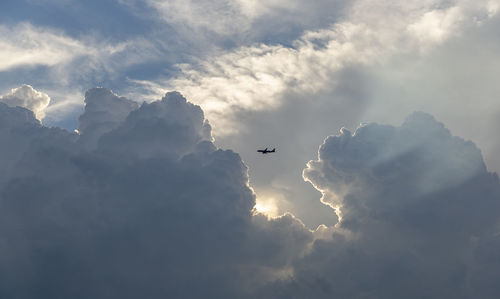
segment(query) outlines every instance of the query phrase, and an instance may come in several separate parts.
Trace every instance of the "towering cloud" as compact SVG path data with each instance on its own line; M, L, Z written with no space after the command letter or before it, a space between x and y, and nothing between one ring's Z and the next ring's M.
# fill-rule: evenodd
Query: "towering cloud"
M414 113L399 127L370 124L362 126L353 134L343 128L340 135L328 137L320 148L318 160L309 162L303 176L323 193L323 201L337 209L340 221L335 227L323 228L314 234L291 214L271 220L254 211L255 196L249 186L246 167L237 153L216 148L212 142L211 131L201 109L176 92L168 93L161 100L140 105L102 89L93 89L86 93L86 109L80 120L79 134L42 126L29 109L0 104L0 253L0 297L5 298L399 298L497 298L500 292L495 283L498 276L500 185L497 175L487 172L479 150L471 143L454 136L442 125L425 113Z
M500 271L489 263L497 264L500 255L493 249L498 243L500 200L500 186L497 174L487 173L479 150L471 143L454 136L442 125L425 113L414 113L399 127L370 124L362 126L353 134L343 128L338 136L329 136L319 150L318 160L309 162L303 176L323 192L323 201L338 208L341 220L335 229L331 241L317 241L310 255L295 264L296 277L281 290L289 298L477 298L496 298L500 289L492 283Z
M311 233L291 215L272 220L260 215L253 216L254 195L249 187L246 168L237 154L217 149L211 142L210 129L199 107L189 103L178 93L169 93L161 100L137 108L135 104L104 89L94 89L87 93L87 109L81 118L80 135L41 126L29 110L0 105L0 122L5 123L0 129L2 179L0 183L0 296L7 298L135 298L139 297L160 298L202 297L219 298L243 296L259 286L279 278L312 239Z
M119 97L111 92L110 90L103 88L95 88L86 92L85 97L85 111L79 118L79 126L78 130L81 135L81 143L87 146L95 147L100 137L105 134L118 127L132 111L138 108L138 104L123 97Z

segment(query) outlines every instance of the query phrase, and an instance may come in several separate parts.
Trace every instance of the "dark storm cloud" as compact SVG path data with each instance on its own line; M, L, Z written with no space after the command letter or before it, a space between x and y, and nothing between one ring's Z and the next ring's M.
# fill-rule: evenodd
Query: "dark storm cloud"
M495 280L498 276L499 242L498 238L500 187L497 176L487 172L479 150L474 144L452 136L446 128L425 113L412 114L400 128L373 124L361 126L354 135L344 129L340 135L329 137L321 147L318 160L310 162L304 174L324 195L324 201L339 208L341 220L335 228L330 228L331 238L319 239L290 214L272 220L253 212L255 197L248 185L247 169L238 154L214 147L209 126L200 107L190 103L177 92L167 93L162 100L139 105L99 87L86 93L86 109L80 120L80 135L55 128L43 127L29 110L0 103L0 273L0 296L7 298L243 298L402 298L498 298Z

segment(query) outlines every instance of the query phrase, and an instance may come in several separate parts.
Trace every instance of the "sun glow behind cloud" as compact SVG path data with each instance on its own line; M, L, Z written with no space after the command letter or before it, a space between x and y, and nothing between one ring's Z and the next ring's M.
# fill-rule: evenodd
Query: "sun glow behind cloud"
M14 100L48 115L42 127L27 110L0 104L0 207L0 277L0 297L43 297L103 297L274 298L399 298L404 297L423 298L498 298L498 216L500 193L498 176L488 172L479 149L466 139L482 138L495 142L497 124L485 119L498 116L498 48L498 1L428 0L413 2L386 0L271 0L63 1L84 8L95 6L93 14L82 13L76 22L99 24L88 27L61 22L39 23L26 17L27 23L0 25L6 38L0 41L1 95L24 83L33 96ZM78 121L78 134L51 127L55 120L75 119L85 97L85 107ZM444 121L454 135L432 117L423 113L411 115L403 124L398 120L410 111L423 110ZM353 134L344 128L338 136L325 137L343 127L354 129L361 120L371 122ZM259 155L254 149L269 145L278 149L274 155ZM176 89L203 107L190 104L178 93L163 94ZM99 87L84 94L85 89L98 85L112 88L115 93ZM31 2L59 4L60 0L22 2L28 7ZM452 122L438 112L445 110L458 121ZM457 131L461 124L471 130L469 135ZM123 8L140 8L116 17ZM208 119L218 135L211 137ZM71 17L69 5L61 11Z
M259 195L256 199L256 203L254 207L255 212L268 216L266 217L275 218L280 216L279 211L278 204L278 200L274 197L259 197Z
M497 234L500 187L497 174L487 173L480 151L473 143L454 136L429 114L414 113L399 127L372 123L359 128L355 135L343 129L340 135L328 137L320 148L317 159L310 162L303 175L323 193L337 189L346 190L337 204L343 215L340 224L334 227L320 226L312 232L296 217L287 213L278 216L281 198L270 192L256 195L250 188L247 169L239 155L232 151L219 149L212 143L202 110L177 93L169 93L159 101L139 105L102 88L87 91L85 112L80 119L80 134L41 126L26 109L0 104L1 165L6 171L0 172L2 238L5 254L0 259L0 272L9 281L0 290L9 297L34 297L41 282L50 297L71 298L83 294L87 297L104 298L111 293L139 298L146 286L151 297L173 297L181 293L193 298L306 298L359 297L369 292L376 298L393 298L394 281L405 283L404 294L410 289L418 294L413 298L429 298L429 292L456 298L460 287L467 287L474 298L496 298L498 287L485 289L481 283L498 277L498 267L482 270L498 257ZM80 279L62 287L58 282L76 273ZM449 279L465 272L476 281ZM377 282L361 289L357 286L366 282L366 273ZM35 269L33 276L7 275L20 270L24 273ZM58 272L45 265L56 261ZM117 278L128 288L114 287ZM134 270L132 275L123 275L123 268ZM401 267L403 271L386 271L388 267ZM443 276L451 283L442 283Z

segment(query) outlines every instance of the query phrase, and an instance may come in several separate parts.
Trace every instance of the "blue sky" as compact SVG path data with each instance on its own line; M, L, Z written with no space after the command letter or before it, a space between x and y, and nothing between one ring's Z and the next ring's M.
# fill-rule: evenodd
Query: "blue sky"
M383 0L141 0L30 0L18 1L4 0L0 5L0 102L5 131L0 128L0 140L8 146L3 151L4 174L0 177L0 191L11 215L30 218L30 209L20 212L14 203L27 190L47 201L47 215L55 212L58 225L102 227L102 231L65 243L50 233L50 217L36 220L45 224L56 253L68 245L68 255L84 259L70 243L91 242L96 261L104 260L107 253L99 251L98 234L113 237L113 227L124 233L130 224L119 220L129 215L139 222L139 228L132 233L134 240L152 226L193 250L198 242L230 270L198 284L201 291L213 283L223 291L210 293L215 297L226 296L319 298L369 296L383 299L402 291L389 288L398 271L413 270L401 283L413 290L410 275L415 275L432 288L455 289L442 280L437 286L418 275L431 269L448 277L463 277L456 285L466 298L496 298L497 290L487 282L496 272L486 266L495 255L472 261L467 258L497 247L496 217L471 203L480 193L485 207L497 209L500 140L497 136L500 123L500 85L496 82L500 74L500 2L496 0L429 0L414 2ZM398 262L383 252L394 250L403 260L424 258L434 244L452 252L449 259L437 251L444 264L433 267L439 258L421 264ZM98 218L82 216L80 224L69 221L63 198L75 197L68 210L85 210ZM234 224L230 238L244 231L241 244L253 244L251 253L228 241L220 227ZM348 271L349 265L324 252L333 252L355 264L352 285L335 268ZM170 228L183 223L176 213L188 210L187 229L179 233L194 237L188 242ZM373 289L365 276L378 271L388 274L378 281L387 288ZM155 191L167 198L184 198L186 202L156 206ZM221 242L224 251L202 238L201 227L210 222L209 235ZM162 289L159 284L147 283L158 294L179 294L190 289ZM173 219L140 222L156 209ZM232 275L243 280L256 275L260 278L226 289ZM204 210L199 201L205 193L219 212ZM433 214L438 213L459 227L456 235ZM142 192L150 197L137 213L131 211ZM176 278L175 273L154 268L160 280ZM34 119L14 106L29 108L44 126L38 128ZM37 252L39 243L29 238L24 253ZM275 155L257 155L256 149L277 147ZM446 242L461 244L463 253L444 246ZM445 209L453 197L461 198L455 209ZM191 277L189 268L178 277L181 284ZM392 241L401 236L419 249ZM121 173L128 184L122 185L112 175ZM345 288L334 292L336 281L344 281ZM312 277L326 277L322 289ZM14 294L12 289L0 286L0 294ZM168 263L169 258L156 252L151 255ZM24 232L29 235L37 224L30 222ZM152 243L159 236L152 233L143 240ZM471 222L459 224L470 209ZM231 264L224 256L242 255ZM125 209L114 212L123 196ZM36 279L18 279L26 287ZM110 209L100 214L92 204ZM117 202L101 203L106 194ZM171 254L183 255L180 244ZM95 294L105 294L106 288L100 285ZM44 267L41 259L28 267ZM87 279L96 273L88 271L80 279ZM111 263L106 275L115 277ZM47 298L58 293L48 287ZM77 203L89 197L90 206ZM106 225L103 216L116 217ZM356 258L349 255L350 248L355 248ZM73 295L71 287L60 294ZM67 188L56 183L63 178ZM70 187L82 192L74 196ZM438 296L415 292L416 296ZM170 182L162 187L161 177ZM140 290L131 286L131 295ZM158 246L166 250L168 241ZM216 266L204 260L201 265ZM133 282L133 275L122 279Z

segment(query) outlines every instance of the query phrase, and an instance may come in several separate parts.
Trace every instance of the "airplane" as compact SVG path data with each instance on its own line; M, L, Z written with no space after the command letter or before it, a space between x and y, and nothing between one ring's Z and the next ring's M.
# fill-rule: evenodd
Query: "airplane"
M268 150L267 146L264 150L258 150L256 151L263 154L274 153L276 152L275 148L271 149L273 150Z

